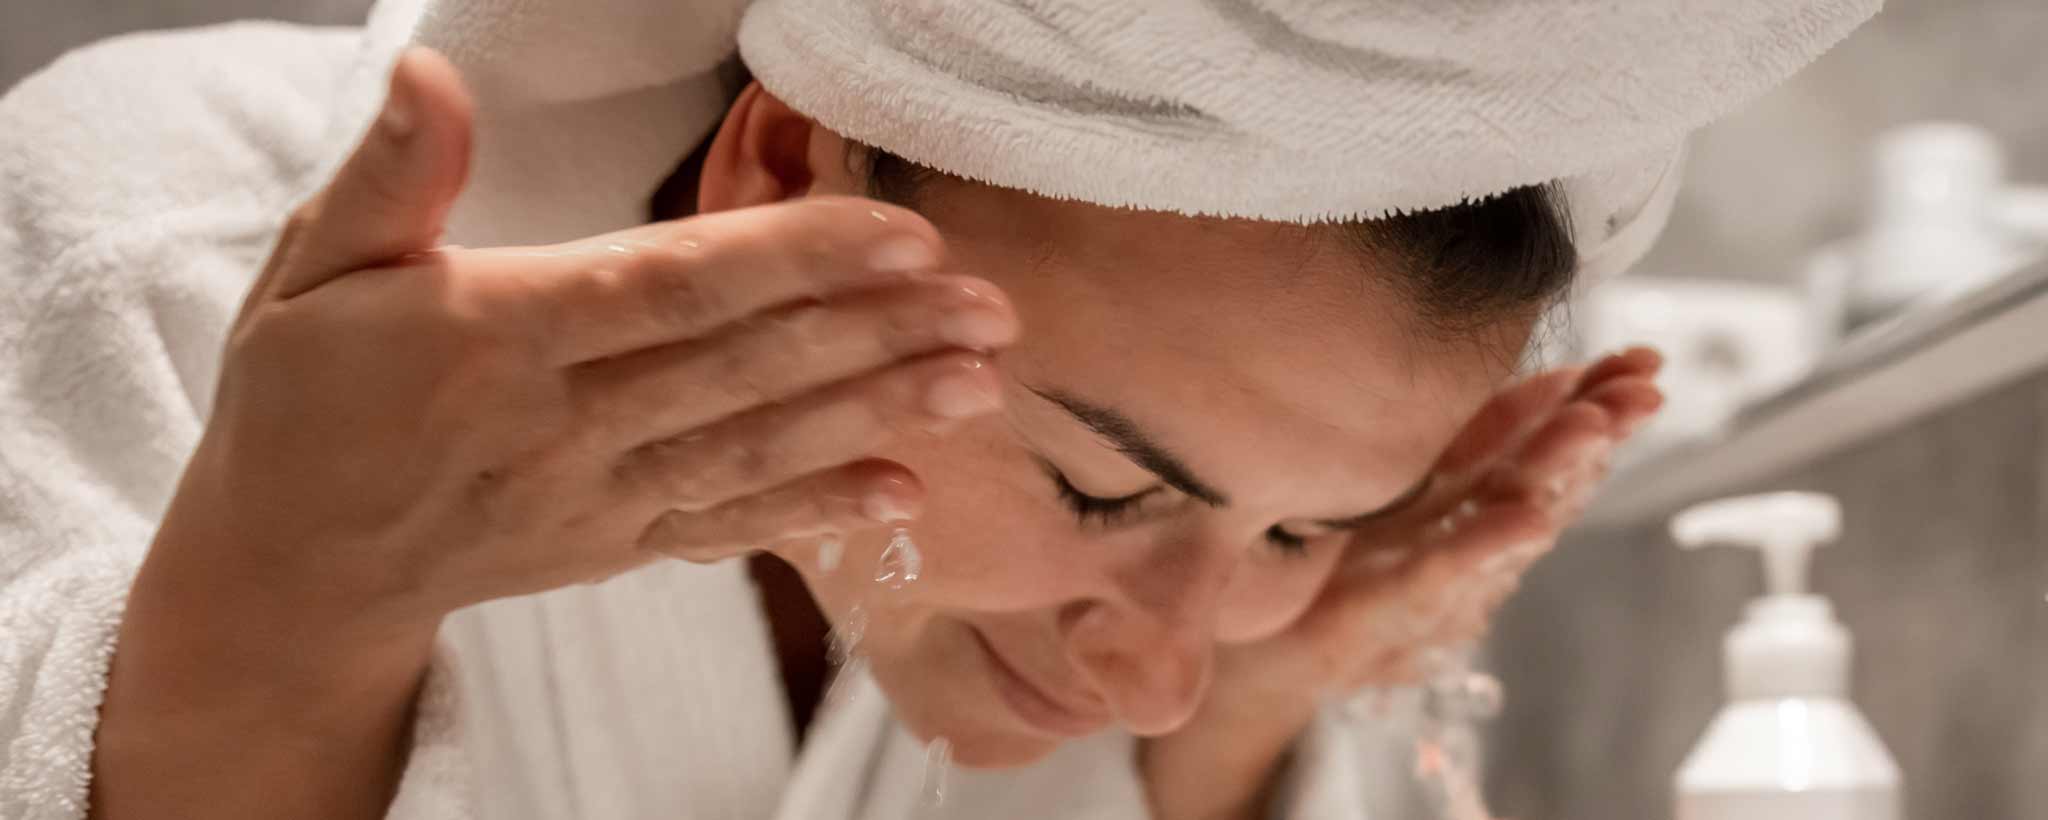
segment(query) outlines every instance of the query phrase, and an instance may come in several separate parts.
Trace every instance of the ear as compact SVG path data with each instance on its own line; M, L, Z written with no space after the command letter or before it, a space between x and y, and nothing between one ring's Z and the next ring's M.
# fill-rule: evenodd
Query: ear
M698 186L698 214L749 207L797 198L813 193L856 193L859 185L846 161L848 141L793 109L755 81L749 84L732 104L707 153Z

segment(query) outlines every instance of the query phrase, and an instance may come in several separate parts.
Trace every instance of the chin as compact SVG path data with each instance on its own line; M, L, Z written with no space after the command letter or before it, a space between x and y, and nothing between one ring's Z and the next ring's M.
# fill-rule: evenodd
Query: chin
M964 768L983 769L1015 768L1031 765L1052 754L1067 739L1034 730L1013 714L988 681L988 671L976 650L943 646L917 654L876 654L869 657L875 682L891 702L895 718L911 735L926 743L943 736L952 745L952 762ZM937 634L964 640L964 632L954 629Z
M1058 746L1061 741L1042 737L1019 735L998 736L993 734L977 734L953 740L953 761L962 767L978 769L1001 769L1028 766L1050 755Z
M897 718L909 733L924 743L943 736L952 744L952 761L961 767L977 769L1001 769L1028 766L1041 760L1054 752L1065 739L1034 732L1006 724L995 714L978 710L970 717L934 713L927 710L903 708L899 701L896 711ZM985 708L991 710L1001 709L1000 705L990 704Z

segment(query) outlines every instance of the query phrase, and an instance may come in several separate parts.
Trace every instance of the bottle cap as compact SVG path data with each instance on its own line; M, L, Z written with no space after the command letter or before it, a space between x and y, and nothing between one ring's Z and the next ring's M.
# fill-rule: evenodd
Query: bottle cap
M1764 561L1768 593L1747 605L1743 621L1730 631L1724 644L1727 680L1731 699L1841 695L1846 692L1850 637L1834 618L1827 599L1807 593L1808 564L1812 550L1839 536L1841 510L1834 497L1813 493L1783 492L1718 500L1690 508L1672 520L1672 533L1681 546L1689 549L1719 544L1757 549Z

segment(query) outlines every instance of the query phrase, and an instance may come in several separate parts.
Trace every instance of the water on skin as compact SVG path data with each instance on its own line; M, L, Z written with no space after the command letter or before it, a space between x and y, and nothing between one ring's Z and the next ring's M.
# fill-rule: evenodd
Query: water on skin
M948 739L941 737L933 740L927 747L925 767L922 780L920 797L922 805L934 808L944 805L947 779L951 768L952 746Z
M838 668L824 698L820 714L834 714L843 709L851 699L857 687L856 683L865 673L868 661L865 657L854 655Z
M893 533L888 544L878 559L874 577L875 582L886 585L890 588L899 590L920 577L922 570L922 557L908 530L900 528Z
M854 604L841 623L831 630L828 640L828 659L836 670L823 699L821 713L836 713L850 700L860 678L866 670L868 660L860 654L860 645L864 638L868 622L867 612L861 604Z
M868 616L864 607L856 603L849 611L843 622L831 631L828 641L828 657L834 665L843 666L856 657L868 623Z
M837 569L843 556L844 542L835 537L829 537L819 545L816 558L820 574L828 575L833 574Z

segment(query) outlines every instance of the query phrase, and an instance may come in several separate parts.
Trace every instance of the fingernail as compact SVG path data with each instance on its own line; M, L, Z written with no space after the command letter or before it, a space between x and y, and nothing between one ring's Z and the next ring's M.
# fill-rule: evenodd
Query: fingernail
M961 419L993 411L1000 407L1001 398L997 388L982 370L982 365L975 361L973 370L946 375L931 387L927 400L929 410L940 418Z
M1008 344L1015 340L1016 324L1006 317L992 310L978 307L957 307L941 317L936 329L941 337L950 344L971 349L984 350Z
M886 492L871 492L862 500L862 514L873 520L884 523L893 523L915 519L915 511L904 501Z
M927 240L912 236L898 236L885 241L874 250L869 259L870 266L875 270L883 272L899 272L925 269L935 266L938 260L936 251Z
M388 137L395 140L403 140L412 134L417 125L417 118L405 93L394 84L388 93L387 99L378 118L378 128Z

